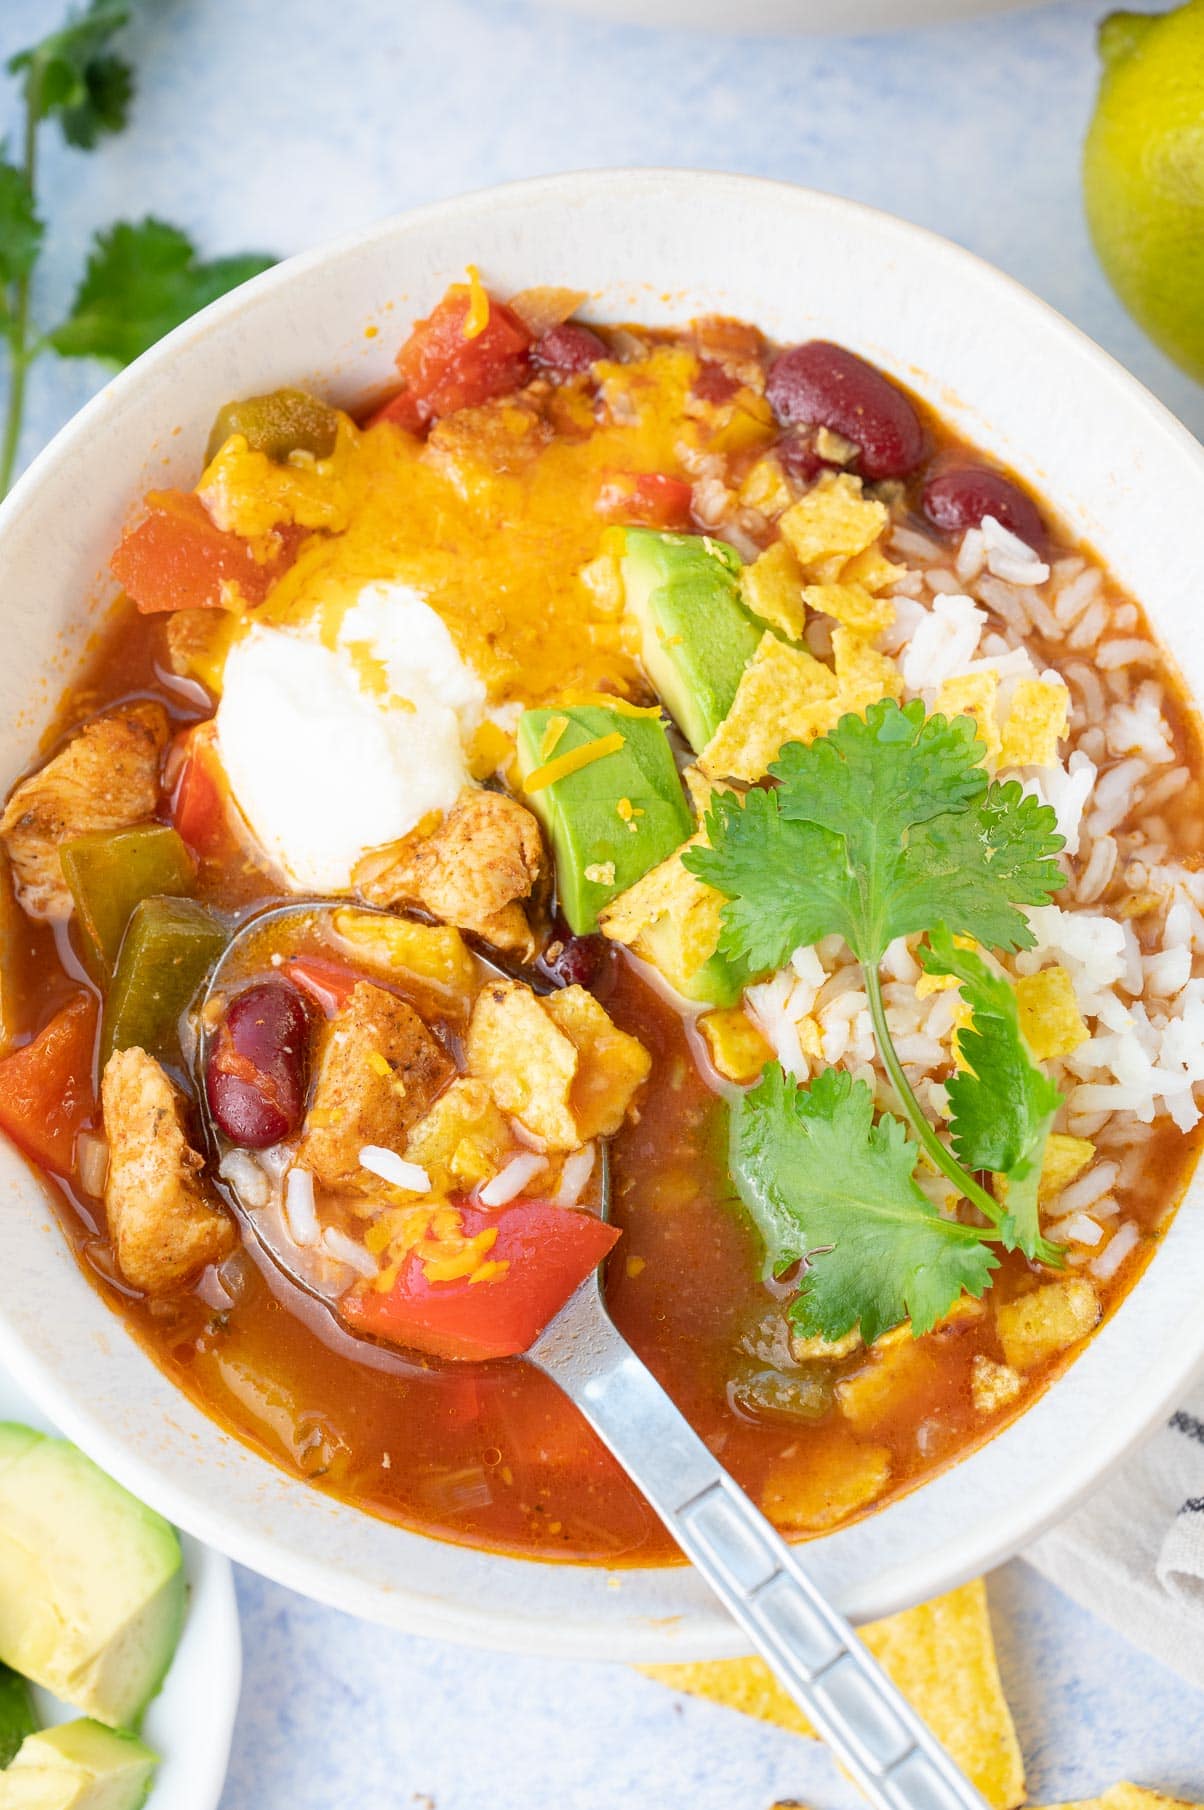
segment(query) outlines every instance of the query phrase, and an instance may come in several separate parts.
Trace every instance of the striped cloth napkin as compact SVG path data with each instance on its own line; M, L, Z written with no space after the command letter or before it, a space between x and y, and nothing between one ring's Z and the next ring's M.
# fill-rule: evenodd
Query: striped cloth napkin
M1204 1688L1204 1391L1199 1391L1081 1508L1022 1555L1047 1578L1138 1645L1198 1685Z

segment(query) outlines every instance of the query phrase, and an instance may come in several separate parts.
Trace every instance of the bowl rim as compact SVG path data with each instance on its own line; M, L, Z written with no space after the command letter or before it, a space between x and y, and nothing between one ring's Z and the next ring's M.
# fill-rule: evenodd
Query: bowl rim
M859 202L777 179L692 169L635 167L586 170L487 187L388 217L289 258L189 319L116 376L65 425L22 475L0 509L0 560L8 531L51 473L69 461L78 446L118 417L125 402L169 369L179 353L235 322L245 309L287 291L299 278L334 267L346 256L390 242L432 221L448 226L477 217L482 206L521 208L528 202L565 202L654 187L697 202L699 186L714 194L801 197L817 215L862 221L873 232L1007 293L1013 308L1025 311L1047 343L1062 344L1090 362L1101 383L1121 392L1175 456L1193 467L1204 495L1204 447L1137 379L1050 305L1007 274L941 235ZM551 1617L448 1604L407 1585L384 1588L250 1526L202 1490L180 1489L63 1390L0 1310L0 1355L48 1414L111 1472L181 1526L268 1577L336 1607L418 1632L499 1648L635 1659L702 1657L747 1649L720 1611L690 1613L694 1634L674 1637L655 1624L618 1634L614 1623L578 1615L570 1625L553 1624ZM1203 1326L1193 1339L1169 1338L1116 1407L1106 1443L1068 1472L1059 1466L1029 1498L1022 1527L1013 1510L995 1511L988 1505L975 1525L952 1528L927 1553L881 1571L869 1596L853 1587L844 1605L855 1618L884 1614L944 1591L997 1564L1061 1519L1148 1435L1204 1369ZM544 1571L566 1568L531 1557L518 1561ZM1023 1427L1031 1409L1012 1426Z

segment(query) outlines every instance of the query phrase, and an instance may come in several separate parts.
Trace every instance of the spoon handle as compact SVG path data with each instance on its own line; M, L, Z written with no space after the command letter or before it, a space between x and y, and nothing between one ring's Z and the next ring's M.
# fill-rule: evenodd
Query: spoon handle
M879 1810L985 1810L985 1803L841 1616L830 1607L807 1576L796 1554L719 1463L613 1325L596 1290L587 1284L546 1330L529 1355L567 1394L642 1491L681 1547L847 1771Z

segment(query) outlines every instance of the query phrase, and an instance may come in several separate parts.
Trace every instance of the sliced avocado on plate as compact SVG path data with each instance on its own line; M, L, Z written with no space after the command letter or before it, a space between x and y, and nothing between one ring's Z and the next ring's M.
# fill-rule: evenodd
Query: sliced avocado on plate
M0 1768L7 1767L19 1749L26 1736L35 1732L38 1726L28 1682L7 1666L0 1665Z
M26 1736L8 1769L0 1773L0 1810L140 1810L149 1793L158 1756L132 1734L114 1731L91 1719L81 1719Z
M183 1619L186 1589L179 1540L174 1528L102 1472L73 1445L12 1423L0 1423L0 1660L80 1710L115 1728L136 1727L149 1700L157 1693L175 1652Z
M523 796L546 830L554 854L560 907L571 929L577 936L594 932L599 910L680 846L691 835L693 821L660 715L615 703L556 704L523 712L516 735L520 773L533 788ZM579 754L584 764L572 764Z
M765 632L742 603L739 578L742 562L734 547L713 538L630 527L624 530L620 563L626 608L639 629L642 663L652 685L696 754L705 747L730 709L744 670Z

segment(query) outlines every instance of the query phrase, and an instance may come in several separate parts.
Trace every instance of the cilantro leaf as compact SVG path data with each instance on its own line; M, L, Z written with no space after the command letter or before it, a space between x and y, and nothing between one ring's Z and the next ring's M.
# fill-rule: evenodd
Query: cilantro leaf
M24 97L35 125L55 115L69 144L90 149L105 132L118 132L125 126L133 90L133 74L127 62L112 53L111 42L127 23L132 9L127 0L89 0L82 10L73 11L64 25L9 60L8 72L24 76Z
M775 1063L732 1110L730 1164L737 1189L765 1240L773 1268L779 1273L801 1259L806 1265L790 1316L802 1333L836 1339L858 1324L867 1343L910 1316L916 1337L930 1329L965 1291L980 1298L999 1262L979 1231L941 1217L914 1179L918 1150L900 1121L884 1113L875 1122L872 1090L843 1071L826 1069L807 1087L800 1087Z
M1060 1264L1061 1252L1041 1236L1038 1213L1038 1188L1048 1136L1062 1097L1059 1088L1031 1056L1021 1030L1015 990L1006 978L995 974L976 952L957 948L946 925L934 927L918 955L927 973L956 976L973 1019L959 1034L957 1039L967 1068L952 1076L946 1085L952 1112L950 1128L955 1154L968 1169L990 1171L1006 1179L1006 1215L999 1225L1005 1244L1045 1263Z
M43 235L43 226L36 213L34 198L26 173L6 159L0 159L0 285L7 286L29 275L37 259Z
M692 872L726 896L719 949L748 976L780 966L794 948L834 932L842 935L864 965L876 965L890 941L944 920L992 948L1015 949L1033 941L1020 906L1041 904L1065 882L1054 856L1062 846L1053 811L1023 793L1018 783L989 785L981 764L985 750L971 718L926 717L921 700L902 707L886 698L859 716L847 714L829 734L808 745L788 744L772 768L777 790L753 789L742 802L731 794L717 794L707 821L710 848L696 847L682 858Z
M150 217L137 224L123 222L97 235L69 318L48 335L49 342L63 356L102 358L122 365L136 358L153 343L211 301L271 266L273 258L253 253L201 262L190 239L181 230Z

